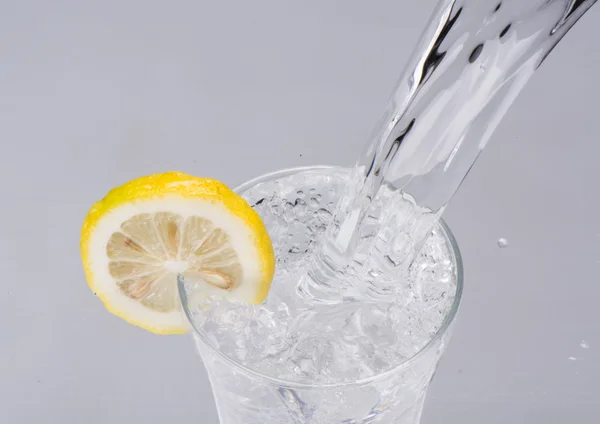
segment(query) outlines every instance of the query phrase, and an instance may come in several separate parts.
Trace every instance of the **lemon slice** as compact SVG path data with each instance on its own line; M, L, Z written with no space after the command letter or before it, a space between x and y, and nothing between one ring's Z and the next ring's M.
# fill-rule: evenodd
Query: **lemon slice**
M187 324L181 309L177 288L177 275L182 274L185 281L192 282L193 291L204 296L214 295L249 303L261 303L267 295L274 272L274 258L272 245L264 225L256 212L239 196L217 180L193 177L176 171L136 179L110 191L107 196L92 207L85 220L82 230L80 247L87 281L94 293L100 297L108 310L133 324L159 334L171 334L187 332Z

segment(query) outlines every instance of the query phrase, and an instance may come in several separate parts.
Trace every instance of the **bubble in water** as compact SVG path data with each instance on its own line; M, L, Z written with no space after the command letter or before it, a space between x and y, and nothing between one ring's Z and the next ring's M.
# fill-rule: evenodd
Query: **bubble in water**
M211 342L224 353L245 365L268 375L291 380L329 383L352 381L386 371L415 353L427 343L440 327L452 304L456 290L455 271L443 236L434 231L417 258L410 273L400 273L400 267L392 266L403 257L394 250L408 245L405 222L411 215L412 228L426 218L411 205L405 205L395 191L382 189L375 201L380 209L402 211L384 217L384 233L376 246L372 237L360 242L355 259L341 276L350 283L369 281L369 290L349 288L348 295L353 301L339 305L323 307L309 302L295 288L310 262L314 246L333 220L334 207L340 199L346 180L334 175L299 174L253 187L243 195L252 205L263 198L261 216L271 234L278 265L269 295L261 306L221 304L219 308L199 309L193 321L212 338ZM385 264L386 255L393 263ZM381 223L378 213L374 223ZM366 307L365 299L372 302Z
M507 239L503 238L499 238L497 242L497 243L500 248L504 248L508 246L508 242Z
M306 203L303 199L297 198L294 205L295 207L294 209L297 216L302 217L305 215L306 211Z
M324 208L322 208L318 210L316 212L319 217L325 220L327 220L333 216L331 212L328 210Z
M283 216L286 221L292 221L295 217L294 206L295 205L289 202L286 202L283 207Z

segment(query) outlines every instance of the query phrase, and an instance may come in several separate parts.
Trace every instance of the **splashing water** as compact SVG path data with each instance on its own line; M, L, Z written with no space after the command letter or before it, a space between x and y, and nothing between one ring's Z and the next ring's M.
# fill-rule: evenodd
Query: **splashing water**
M447 204L462 182L506 111L538 67L577 20L594 4L596 0L442 0L437 7L380 122L376 127L369 145L355 168L353 180L338 207L334 221L314 262L301 284L304 295L316 301L334 302L343 299L345 287L338 285L334 287L326 283L346 271L361 238L376 237L381 229L367 222L376 222L380 211L372 204L383 184L408 194L421 207L427 210L430 217L411 229L411 237L406 239L406 257L398 266L409 266Z
M370 281L372 292L369 298L360 297L360 292L347 291L348 301L345 305L314 305L298 295L294 289L322 235L333 219L332 209L348 181L349 170L333 169L307 171L259 184L242 193L264 220L273 243L277 260L276 272L268 298L260 305L237 304L211 297L203 302L193 302L193 323L210 335L213 344L237 361L263 373L292 381L327 382L353 381L387 371L397 364L410 358L428 343L440 328L454 302L457 289L457 270L441 228L434 231L410 269L405 273L394 272L394 265L404 254L396 249L399 240L409 235L398 232L404 222L396 219L397 215L391 214L385 218L386 238L376 241L370 240L360 244L357 257L346 277L352 282ZM379 207L388 210L405 210L418 223L421 212L395 190L382 189L375 200Z
M282 171L248 182L238 190L262 217L272 239L277 261L276 272L267 299L259 306L230 302L216 296L204 297L180 276L178 283L184 310L193 327L197 348L204 360L215 394L221 422L253 424L268 423L383 423L416 424L420 416L426 390L451 334L452 321L457 311L462 289L461 261L451 236L442 224L437 226L406 273L394 265L405 254L397 248L409 234L398 232L403 229L408 230L422 218L422 211L400 192L389 188L380 189L374 203L387 212L382 225L388 230L382 239L362 241L347 277L349 283L371 282L372 294L368 298L348 290L344 304L318 304L299 295L298 280L310 262L315 248L333 220L333 211L349 181L350 170L317 167ZM412 225L406 225L404 216L411 216ZM395 214L398 209L406 213Z

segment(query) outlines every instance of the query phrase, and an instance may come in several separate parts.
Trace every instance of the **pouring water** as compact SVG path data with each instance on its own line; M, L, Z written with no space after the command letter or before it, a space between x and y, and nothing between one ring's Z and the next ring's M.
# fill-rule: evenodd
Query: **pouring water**
M572 25L594 4L596 0L444 0L438 5L367 148L354 169L312 168L285 170L258 178L236 189L260 214L269 230L277 258L277 271L266 303L252 306L217 300L194 299L183 278L178 279L183 306L193 328L197 347L207 367L222 423L419 423L426 391L449 339L462 292L462 265L457 244L440 216L517 94Z
M526 83L565 34L593 4L596 0L538 0L470 1L444 0L439 3L369 143L354 169L352 181L336 211L334 223L330 228L311 268L299 287L301 294L310 299L321 302L336 302L374 292L371 286L348 279L357 265L354 259L368 251L374 255L380 254L377 243L393 243L397 258L390 261L393 268L408 267L490 138L497 125ZM415 205L412 209L399 211L373 206L382 186L398 191L408 201ZM397 230L399 234L391 241L382 226L390 213L403 213L406 224Z

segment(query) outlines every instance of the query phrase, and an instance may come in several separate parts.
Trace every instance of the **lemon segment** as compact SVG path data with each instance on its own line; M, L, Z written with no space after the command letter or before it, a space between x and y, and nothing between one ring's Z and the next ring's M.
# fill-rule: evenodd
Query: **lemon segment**
M182 274L185 280L191 282L195 292L202 296L216 295L223 298L251 303L261 303L268 294L275 264L272 245L265 227L257 213L239 196L217 180L193 177L176 171L139 178L112 190L91 208L83 225L80 244L83 264L88 285L100 298L108 310L133 324L159 334L187 333L187 324L182 312L177 290L177 275Z

